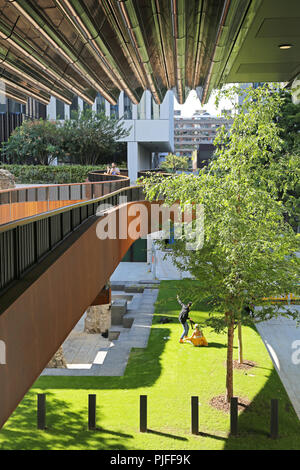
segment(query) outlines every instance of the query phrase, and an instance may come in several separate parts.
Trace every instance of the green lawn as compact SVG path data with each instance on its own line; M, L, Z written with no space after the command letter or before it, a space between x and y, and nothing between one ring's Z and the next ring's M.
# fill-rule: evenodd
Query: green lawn
M248 398L252 402L249 408L239 414L239 437L229 437L229 415L210 407L210 398L225 393L225 381L226 335L204 331L210 346L206 348L196 348L189 344L178 344L182 326L177 321L179 307L176 301L177 288L184 292L184 281L163 281L161 285L149 342L147 349L136 349L132 352L124 377L40 377L0 432L0 449L102 449L135 450L152 449L156 450L229 449L300 449L300 424L260 337L254 329L243 328L245 359L254 361L258 366L248 371L234 370L234 395ZM47 431L36 430L36 393L47 393ZM270 398L279 398L279 427L280 437L277 441L269 438ZM89 393L97 393L97 431L87 431L87 406ZM190 398L193 394L199 397L199 437L190 434ZM148 433L139 433L139 394L148 394ZM206 305L193 306L193 319L200 322L208 314ZM173 319L172 323L160 324L159 320L166 315ZM237 344L235 340L235 357L237 358Z

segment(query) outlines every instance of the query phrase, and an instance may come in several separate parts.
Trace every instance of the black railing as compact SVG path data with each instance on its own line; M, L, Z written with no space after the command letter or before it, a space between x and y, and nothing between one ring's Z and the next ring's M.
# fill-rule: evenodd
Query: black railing
M128 203L145 199L142 187L135 186L122 188L110 194L99 197L93 200L84 201L57 209L44 213L19 220L10 222L0 226L0 294L25 275L31 268L37 264L72 233L89 219L97 214L98 209L101 204L116 206L120 205L120 197L126 196Z

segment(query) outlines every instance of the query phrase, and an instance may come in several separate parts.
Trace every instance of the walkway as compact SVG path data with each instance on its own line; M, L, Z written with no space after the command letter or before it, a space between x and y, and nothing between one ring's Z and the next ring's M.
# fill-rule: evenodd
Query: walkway
M279 317L256 325L258 331L266 347L273 362L275 368L282 382L293 405L299 420L300 418L300 325L297 329L296 321L283 317ZM300 305L290 307L299 311Z
M130 329L118 325L110 327L110 331L116 331L120 332L118 339L111 341L102 337L100 334L89 334L83 332L84 324L84 316L78 323L75 328L63 344L64 355L67 363L67 369L63 368L52 369L46 368L41 375L62 376L120 376L124 375L130 354L132 348L146 348L148 343L154 310L154 304L157 298L158 293L158 289L146 287L143 293L132 293L133 297L131 301L127 303L127 312L124 318L133 318L133 323ZM114 289L112 297L124 294L123 290L122 292ZM131 286L132 288L132 283L125 283L126 287ZM118 288L117 284L113 287Z

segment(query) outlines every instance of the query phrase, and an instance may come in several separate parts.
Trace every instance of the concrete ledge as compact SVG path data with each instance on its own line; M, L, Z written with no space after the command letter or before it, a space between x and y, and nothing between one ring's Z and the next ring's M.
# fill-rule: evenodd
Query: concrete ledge
M130 292L135 293L143 293L144 291L144 287L136 285L126 285L124 289L124 291L130 293Z
M125 284L123 282L115 281L116 282L111 282L111 290L114 291L123 291L125 287Z
M127 300L121 299L117 299L112 302L111 311L111 324L113 325L117 325L122 324L122 319L125 314L126 314L127 308Z
M121 331L112 331L110 330L108 334L108 338L110 341L117 340L119 338L120 332Z
M123 327L126 328L131 328L134 321L134 318L130 317L125 317L127 316L123 317Z

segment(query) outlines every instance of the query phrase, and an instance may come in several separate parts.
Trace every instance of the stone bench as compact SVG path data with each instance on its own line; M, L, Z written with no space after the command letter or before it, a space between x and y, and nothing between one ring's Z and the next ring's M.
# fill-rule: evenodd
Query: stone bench
M122 321L123 317L126 313L127 309L127 300L123 299L116 299L112 301L111 310L111 324L114 325L122 325Z

